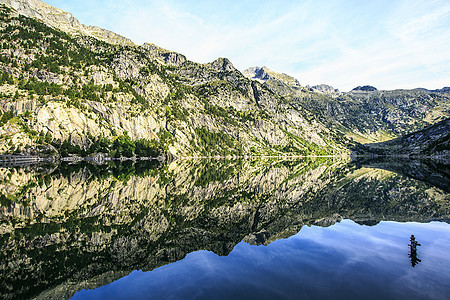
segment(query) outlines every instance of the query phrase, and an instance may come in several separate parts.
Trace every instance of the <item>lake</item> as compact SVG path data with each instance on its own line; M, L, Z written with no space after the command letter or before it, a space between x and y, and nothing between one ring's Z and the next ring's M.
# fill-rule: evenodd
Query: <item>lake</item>
M88 163L7 167L0 168L0 239L0 298L79 299L359 299L446 299L450 292L450 171L447 163L426 160L318 158L292 159L263 158L228 160L178 160L165 164L155 161L115 162L99 165Z

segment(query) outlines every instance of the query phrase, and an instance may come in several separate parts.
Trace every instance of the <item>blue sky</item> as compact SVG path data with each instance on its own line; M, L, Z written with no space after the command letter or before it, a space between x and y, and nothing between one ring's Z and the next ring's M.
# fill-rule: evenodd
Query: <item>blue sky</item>
M297 78L302 85L329 84L343 91L347 91L358 85L370 84L380 89L412 88L423 87L432 89L450 86L450 0L431 0L421 1L407 0L353 1L349 0L311 1L243 0L239 1L123 0L108 1L104 0L46 0L50 4L70 12L84 24L97 26L111 30L131 39L136 43L150 42L167 49L182 53L189 59L203 64L219 57L228 57L239 71L252 66L266 66L275 71L289 74Z

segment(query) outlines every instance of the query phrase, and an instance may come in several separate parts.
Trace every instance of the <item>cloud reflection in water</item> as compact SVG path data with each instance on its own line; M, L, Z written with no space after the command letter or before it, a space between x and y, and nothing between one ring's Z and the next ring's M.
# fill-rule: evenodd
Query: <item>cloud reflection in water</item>
M134 271L129 275L110 284L93 290L84 290L76 293L73 299L253 299L387 299L443 299L450 294L450 276L448 272L450 265L450 224L435 222L426 224L414 223L382 222L374 226L362 226L348 219L329 227L303 227L299 233L287 239L278 240L266 246L254 246L240 242L228 256L222 257L208 251L198 251L187 255L185 259L159 268L150 272ZM408 255L409 249L408 244L411 233L415 235L417 241L423 245L418 250L418 255L422 262L412 269Z

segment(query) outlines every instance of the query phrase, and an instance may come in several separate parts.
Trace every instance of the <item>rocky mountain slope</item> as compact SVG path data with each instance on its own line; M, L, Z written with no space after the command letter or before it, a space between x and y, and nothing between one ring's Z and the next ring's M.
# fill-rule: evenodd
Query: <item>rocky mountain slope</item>
M355 150L360 153L373 153L383 155L393 155L406 154L414 156L421 156L450 157L450 118L449 118L418 131L385 142L361 145L358 145Z
M312 117L319 120L329 128L335 128L354 141L363 143L372 142L378 142L390 139L422 129L446 118L450 117L450 95L446 89L430 91L425 89L381 91L371 86L358 87L347 93L342 93L332 87L324 85L313 87L302 87L295 79L283 80L278 79L287 75L277 73L264 68L250 68L243 73L247 76L262 83L270 89L292 102L295 107L302 109L312 114Z
M127 45L133 45L132 41L113 32L93 26L87 26L80 23L73 15L69 13L54 7L40 0L29 0L25 1L19 0L3 0L0 2L12 8L20 14L23 15L40 20L47 25L55 29L58 29L71 35L78 36L89 36L112 44Z
M244 72L248 77L237 70L227 58L220 58L211 63L201 64L189 61L182 55L158 47L152 44L136 45L127 39L106 30L82 25L70 14L37 0L0 0L0 114L0 153L76 154L84 156L103 151L112 156L153 156L164 152L177 156L300 155L345 154L357 142L380 141L422 128L449 115L449 96L446 92L418 90L408 91L376 91L356 90L345 94L324 86L309 88L301 86L297 80L285 74L278 74L266 68L254 68Z
M178 156L190 156L286 154L291 155L322 154L335 154L347 152L344 142L337 131L328 129L318 120L306 118L304 113L259 83L247 79L224 57L207 64L200 64L186 60L184 56L147 44L140 46L124 42L113 42L102 35L95 35L68 15L39 1L2 1L1 15L0 108L2 119L0 133L2 141L0 149L2 153L25 152L89 154L100 151L116 156L141 156L156 149Z
M107 284L137 269L146 271L181 259L190 252L203 249L213 251L219 255L227 255L237 243L243 240L251 244L266 244L296 233L305 225L328 226L344 218L349 218L362 224L375 224L381 220L412 221L449 220L448 193L431 185L403 175L376 168L367 162L360 165L336 158L315 158L286 161L272 159L258 160L223 160L213 161L177 160L168 165L154 165L150 162L133 163L129 162L98 166L89 164L77 165L64 164L54 168L31 169L23 168L0 169L1 206L0 211L0 288L5 299L29 298L33 297L62 299L71 297L75 291ZM441 181L441 186L448 186L448 177L438 175ZM414 173L423 173L421 165L414 165ZM397 168L407 173L410 163ZM429 175L433 174L433 168L425 168Z

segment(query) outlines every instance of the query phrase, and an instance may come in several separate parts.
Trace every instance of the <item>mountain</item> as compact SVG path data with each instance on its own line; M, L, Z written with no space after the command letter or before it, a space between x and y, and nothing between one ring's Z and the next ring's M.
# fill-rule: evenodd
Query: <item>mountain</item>
M309 117L319 121L327 127L335 129L349 139L359 143L381 142L387 140L422 129L446 118L450 117L450 94L444 89L437 91L422 89L383 91L371 86L359 86L347 93L341 93L332 87L325 85L304 88L298 85L297 80L294 85L286 81L269 80L269 77L258 77L254 67L243 72L250 78L262 81L265 86L283 97L299 110L303 110ZM277 78L285 75L270 71L265 67L265 74L271 74L271 78Z
M321 85L316 85L311 87L313 90L314 91L326 94L330 96L337 96L341 94L339 90L334 88L334 87L324 84L319 84Z
M387 155L393 155L406 154L412 156L441 156L446 157L450 156L450 118L449 118L418 131L405 135L395 139L384 142L371 144L359 145L355 151Z
M445 87L441 89L431 90L434 92L449 93L450 93L450 87Z
M297 79L286 74L277 73L271 70L266 67L253 67L243 71L243 75L253 80L255 80L263 84L268 87L273 91L282 96L289 95L305 89L301 86Z
M0 2L14 9L19 14L40 20L45 24L55 29L58 29L71 35L78 36L89 36L112 44L127 45L133 45L132 41L113 32L99 28L95 26L87 26L82 24L71 14L39 0L29 0L25 1L21 0L2 0Z
M396 137L435 123L449 116L450 94L423 90L374 91L354 90L348 93L333 92L325 86L311 88L303 87L294 77L274 72L265 67L250 69L241 74L227 58L219 58L210 63L200 64L187 60L185 56L148 43L139 45L110 31L80 24L72 15L38 0L0 0L0 114L0 154L89 155L100 152L117 157L168 155L181 157L263 155L325 155L348 154L356 142L377 142Z
M359 86L353 89L352 91L363 91L370 92L377 91L377 88L374 87L369 85L364 85L366 86Z
M337 133L315 120L306 118L304 114L276 94L259 83L247 79L224 57L210 63L200 64L187 60L183 55L166 50L151 44L138 45L122 42L110 42L109 37L116 41L122 40L111 33L96 35L69 15L40 1L2 1L1 21L0 109L2 113L0 133L4 142L0 144L0 153L54 153L88 155L97 152L106 152L113 156L147 156L151 153L162 152L177 156L196 156L337 154L349 152Z

